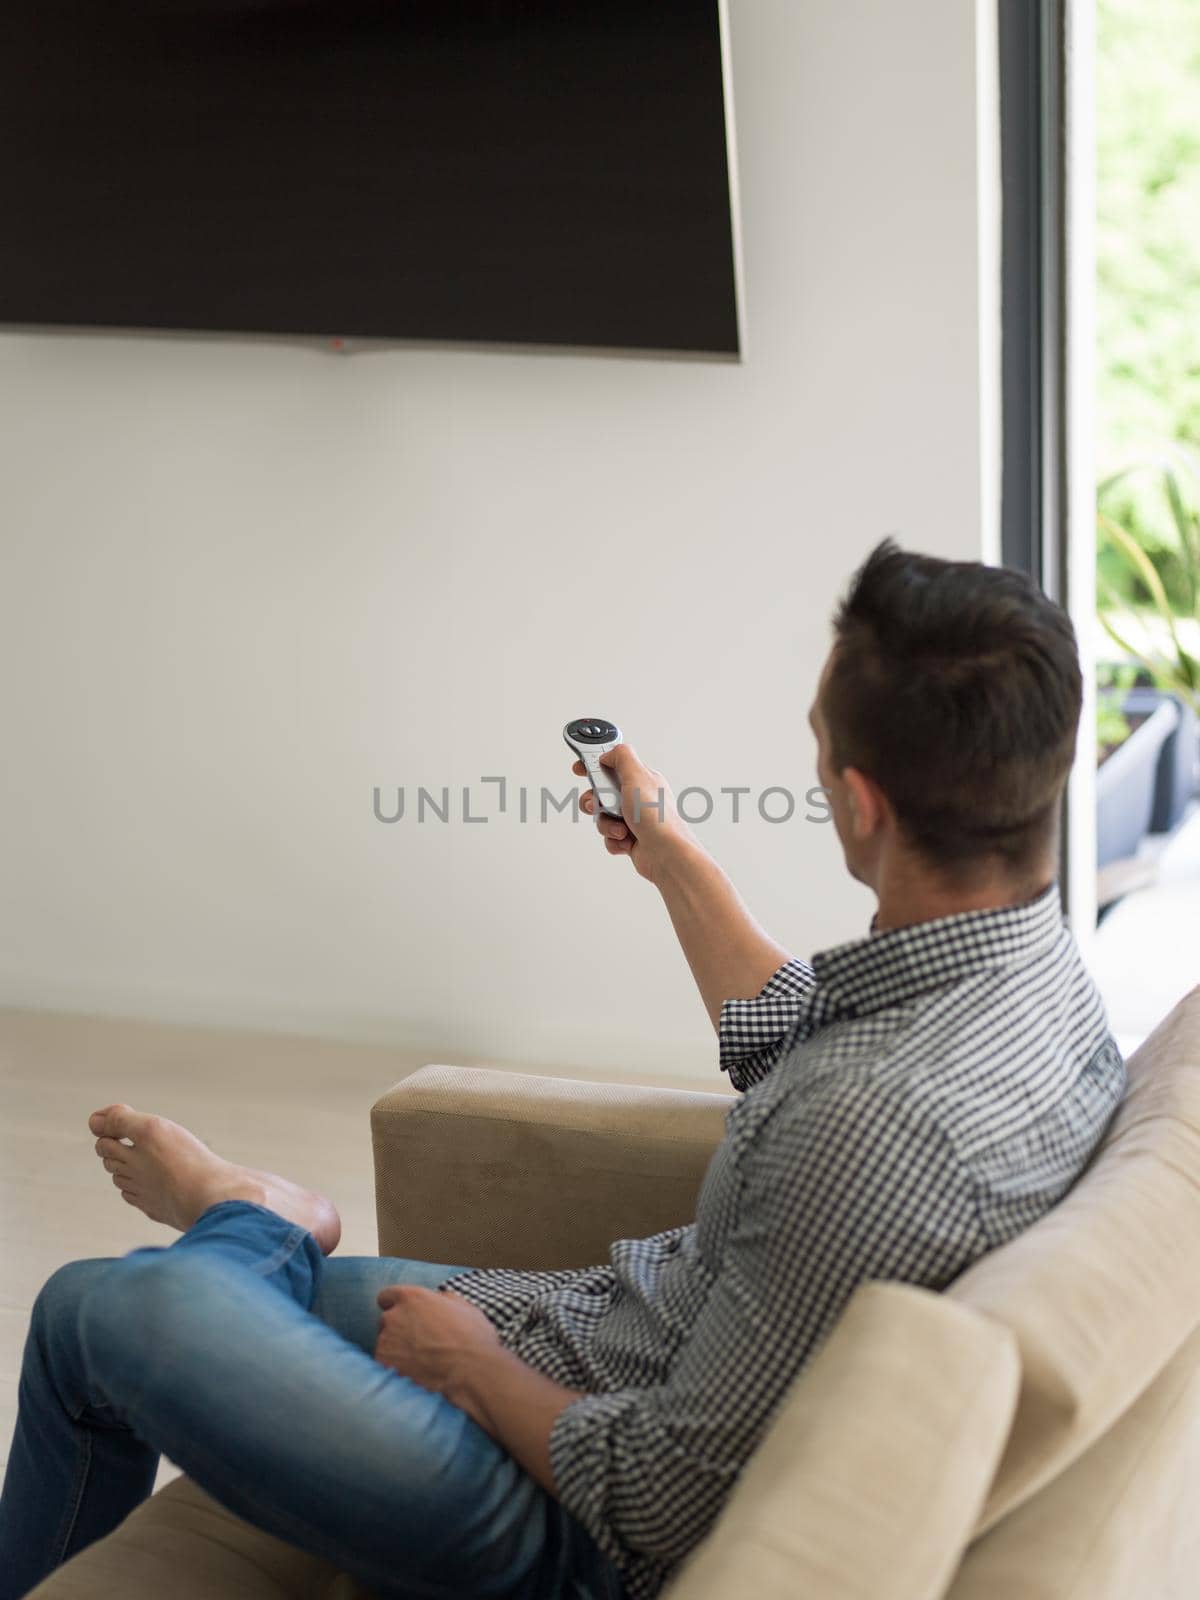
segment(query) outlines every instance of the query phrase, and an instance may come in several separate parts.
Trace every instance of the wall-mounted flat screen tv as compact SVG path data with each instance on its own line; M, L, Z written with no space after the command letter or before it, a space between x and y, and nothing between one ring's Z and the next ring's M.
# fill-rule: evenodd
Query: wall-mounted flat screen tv
M0 15L0 322L10 326L198 330L344 338L608 347L734 355L739 351L732 163L721 5L710 0L5 0Z

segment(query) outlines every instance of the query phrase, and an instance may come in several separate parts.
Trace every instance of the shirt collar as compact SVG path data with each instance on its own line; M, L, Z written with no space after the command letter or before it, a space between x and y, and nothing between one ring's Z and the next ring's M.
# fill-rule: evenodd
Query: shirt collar
M979 972L1021 966L1050 948L1061 931L1063 918L1059 886L1052 884L1034 899L1016 906L961 913L870 935L816 954L811 961L825 1002L827 1018L868 1014Z

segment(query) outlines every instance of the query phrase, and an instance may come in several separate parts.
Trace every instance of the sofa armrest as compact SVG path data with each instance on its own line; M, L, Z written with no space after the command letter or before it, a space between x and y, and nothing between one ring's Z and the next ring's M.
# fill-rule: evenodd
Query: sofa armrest
M973 1531L1010 1429L1020 1377L1016 1340L1007 1329L943 1296L893 1281L861 1284L819 1352L796 1380L742 1473L709 1536L680 1567L661 1600L722 1600L745 1595L760 1600L879 1600L936 1600L943 1596ZM987 1588L988 1595L1051 1592L1036 1583L1037 1572L1022 1566L1017 1586Z
M428 1065L404 1079L375 1104L371 1115L380 1253L452 1265L555 1269L603 1262L614 1238L646 1236L693 1220L699 1189L733 1099L732 1095L580 1081L478 1068Z

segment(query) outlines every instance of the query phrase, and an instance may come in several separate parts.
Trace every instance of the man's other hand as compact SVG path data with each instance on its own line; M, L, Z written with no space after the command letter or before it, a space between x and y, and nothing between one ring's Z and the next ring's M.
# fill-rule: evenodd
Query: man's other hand
M419 1286L402 1284L385 1287L376 1298L383 1313L374 1354L375 1360L432 1391L437 1392L474 1416L472 1407L466 1403L468 1380L475 1361L501 1348L498 1333L486 1316L470 1302L449 1290L442 1292Z

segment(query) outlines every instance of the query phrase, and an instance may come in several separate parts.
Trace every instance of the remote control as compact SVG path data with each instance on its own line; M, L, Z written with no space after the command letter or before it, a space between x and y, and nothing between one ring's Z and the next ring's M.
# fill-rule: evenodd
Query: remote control
M615 724L603 718L581 718L568 723L563 731L565 742L583 764L599 811L609 816L621 818L619 786L615 774L600 764L600 756L622 742L622 734Z

